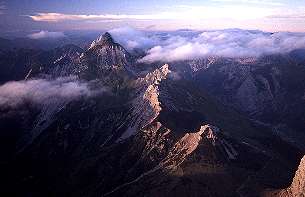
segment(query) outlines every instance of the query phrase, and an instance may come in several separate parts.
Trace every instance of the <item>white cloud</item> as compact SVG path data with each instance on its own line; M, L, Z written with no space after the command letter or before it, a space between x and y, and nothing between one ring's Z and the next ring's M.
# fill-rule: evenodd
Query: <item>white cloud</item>
M37 105L43 105L48 103L52 103L52 101L70 101L82 97L88 97L93 96L101 92L107 91L101 88L97 91L91 90L88 83L76 81L76 79L72 77L67 77L63 78L59 78L55 80L38 79L23 81L14 81L8 82L0 86L0 107L10 107L12 108L17 107L25 103L31 103Z
M264 18L277 11L276 10L275 8L271 8L259 7L243 5L232 5L210 6L197 6L181 5L177 7L180 8L175 14L177 18L182 20L186 18L187 19L194 19L192 20L201 19L225 19L244 20Z
M91 15L73 14L53 13L38 13L38 14L30 16L34 21L54 22L57 22L71 20L103 20L103 19L107 20L112 19L112 20L121 19L137 19L141 20L154 19L162 19L162 16L156 15L127 15L123 14L121 15L109 14Z
M293 9L290 8L290 9L286 7L285 9L282 9L275 11L268 16L266 17L269 19L273 19L271 18L278 19L305 19L305 6L299 6Z
M164 30L184 28L203 29L246 28L244 29L261 29L267 31L304 31L304 21L305 17L304 7L299 6L297 7L288 6L280 1L243 0L213 0L216 1L204 6L184 5L177 5L161 10L157 10L150 14L90 14L86 15L82 14L46 13L39 13L29 16L33 21L52 22L54 23L59 22L69 24L68 22L74 21L75 23L79 23L79 28L83 28L88 24L96 24L100 23L100 26L90 26L90 28L96 29L107 26L107 28L112 27L117 27L128 24L137 27L145 28L147 26L153 26L159 30Z
M149 36L144 32L138 31L132 28L128 27L123 27L119 28L113 29L109 31L115 40L121 44L126 48L130 50L137 48L146 49L150 48L154 46L159 42L158 38L159 37Z
M256 6L239 5L231 6L233 5L213 6L197 6L179 5L172 8L165 12L157 12L154 14L101 14L95 15L91 14L87 15L79 14L48 13L38 13L35 15L28 16L35 21L54 22L68 21L75 20L73 21L94 20L117 20L121 19L126 20L190 20L217 19L226 18L238 20L254 19L259 18L263 18L270 15L274 12L275 8L255 7Z
M284 6L285 4L283 2L274 0L273 1L267 0L211 0L215 2L228 3L236 3L253 4L261 5L278 6Z
M148 62L163 61L167 62L181 60L185 60L210 56L233 57L256 57L267 54L284 53L300 48L305 48L305 33L287 33L283 32L279 33L267 33L259 31L250 31L235 29L229 30L206 31L190 36L187 34L176 35L178 34L169 34L161 39L154 37L140 38L143 39L152 39L150 42L146 40L146 43L153 43L154 46L147 50L147 55L138 61L142 62ZM128 43L128 36L121 35L121 39L127 39L122 43ZM141 46L141 42L137 42L137 37L134 37L132 41L138 43L139 48ZM144 49L147 45L143 44Z
M37 39L52 38L60 38L65 37L65 34L62 32L53 32L45 31L41 31L36 33L34 33L27 36L32 39Z
M281 19L305 19L305 12L303 13L290 14L284 13L286 14L280 14L272 15L268 16L268 18Z

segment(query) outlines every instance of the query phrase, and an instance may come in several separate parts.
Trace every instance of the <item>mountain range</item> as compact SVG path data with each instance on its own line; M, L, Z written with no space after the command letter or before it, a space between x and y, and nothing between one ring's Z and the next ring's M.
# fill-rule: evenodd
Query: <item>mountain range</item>
M304 158L298 168L305 151L305 135L304 131L305 111L305 73L304 48L281 54L271 54L258 57L228 58L215 56L170 62L162 61L151 63L144 63L138 60L145 56L145 51L130 51L114 40L109 32L95 39L88 48L70 44L48 50L36 49L4 49L0 51L0 90L8 92L0 94L1 162L1 193L6 196L203 196L304 196ZM9 96L13 91L25 90L21 100L16 100L16 95ZM37 95L42 95L42 99L36 100Z

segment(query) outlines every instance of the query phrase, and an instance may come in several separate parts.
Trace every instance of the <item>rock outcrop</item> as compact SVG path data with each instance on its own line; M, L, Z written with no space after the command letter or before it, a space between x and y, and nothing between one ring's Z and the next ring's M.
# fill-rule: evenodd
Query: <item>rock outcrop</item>
M83 66L87 68L87 70L92 71L96 74L101 73L106 70L113 70L111 71L128 69L131 65L132 59L131 55L125 50L123 46L115 42L109 33L105 33L100 37L97 40L93 41L89 49L81 55L81 61Z
M131 123L126 131L121 136L118 141L125 139L136 133L136 131L141 130L149 124L153 122L158 116L162 108L161 109L159 98L159 88L158 86L161 80L165 79L170 71L167 64L158 69L152 72L147 74L144 78L137 79L133 85L137 92L135 93L136 97L134 98L132 102Z
M281 197L304 197L305 195L305 155L302 159L298 168L293 179L293 181L290 187L281 191L278 196Z
M288 188L280 190L269 190L263 193L262 196L265 197L304 197L305 195L305 155L301 160L299 165L292 182L290 186Z

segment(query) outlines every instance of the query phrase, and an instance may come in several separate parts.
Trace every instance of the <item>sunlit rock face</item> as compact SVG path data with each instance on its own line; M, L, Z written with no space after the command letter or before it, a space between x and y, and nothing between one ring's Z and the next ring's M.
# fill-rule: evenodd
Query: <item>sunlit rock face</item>
M299 165L296 171L291 184L288 188L280 190L274 191L266 191L266 192L262 194L262 196L267 197L301 197L305 196L305 155L301 160Z
M302 159L297 171L293 180L292 184L289 189L290 189L292 196L305 196L305 155Z
M168 74L170 71L167 64L156 70L152 72L148 73L145 77L136 79L132 84L132 86L136 91L134 95L135 97L132 102L132 112L131 118L132 116L131 124L128 128L125 133L123 133L119 140L119 141L127 138L135 134L136 131L143 129L153 122L157 118L159 114L162 109L160 105L159 96L159 84L162 80L166 79Z
M302 159L298 168L293 179L293 181L290 187L286 189L281 191L279 195L281 197L287 196L288 197L301 197L305 196L305 155Z

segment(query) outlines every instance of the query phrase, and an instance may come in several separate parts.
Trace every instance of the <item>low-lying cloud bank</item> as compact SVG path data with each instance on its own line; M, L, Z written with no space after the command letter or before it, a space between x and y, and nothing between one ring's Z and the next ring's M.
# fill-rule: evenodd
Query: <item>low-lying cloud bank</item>
M165 33L157 35L139 31L129 28L120 28L109 31L113 35L115 39L128 49L141 48L146 50L147 54L143 58L138 61L143 62L147 62L164 61L168 62L182 60L186 60L211 56L230 57L256 57L267 54L286 53L299 48L305 48L305 33L290 33L286 32L272 33L268 33L260 31L250 31L237 29L197 32L185 32L185 31Z
M65 34L62 32L53 32L45 31L41 31L36 33L30 34L27 36L32 39L37 39L52 38L60 38L65 37Z
M159 44L160 43L160 39L156 35L150 34L152 35L149 35L144 32L139 31L129 27L121 27L123 28L118 28L110 30L109 33L113 36L115 40L121 44L126 48L129 50L132 50L137 48L144 49L148 49Z
M14 81L8 82L0 86L0 108L5 108L7 107L14 108L26 103L38 105L43 105L48 104L53 102L64 101L71 101L83 97L90 97L101 93L106 91L106 89L92 90L87 82L81 82L72 77L66 77L64 78L60 78L53 80L40 79L36 79L24 81Z

